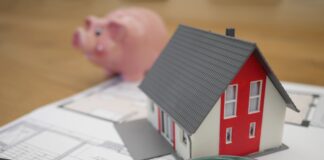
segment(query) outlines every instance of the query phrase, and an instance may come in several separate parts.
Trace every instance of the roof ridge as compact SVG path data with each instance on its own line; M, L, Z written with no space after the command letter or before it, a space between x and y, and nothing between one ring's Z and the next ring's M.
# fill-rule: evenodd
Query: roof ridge
M185 28L201 32L211 34L215 36L218 36L223 38L232 40L248 44L256 46L256 43L254 42L250 42L252 41L245 40L235 37L228 36L214 32L210 31L208 31L196 28L182 24L179 24L179 25L178 29L182 28L180 27Z

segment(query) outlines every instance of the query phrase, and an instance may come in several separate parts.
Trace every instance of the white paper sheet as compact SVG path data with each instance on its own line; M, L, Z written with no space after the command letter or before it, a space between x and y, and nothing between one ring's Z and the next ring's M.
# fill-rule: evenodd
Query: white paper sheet
M118 117L118 113L110 110L98 110L100 109L90 110L91 114L77 112L61 107L69 103L81 101L94 95L103 96L104 91L109 96L114 97L115 101L129 101L127 105L133 104L133 106L143 110L143 93L139 94L139 90L136 91L138 83L120 83L120 79L116 78L98 85L76 95L40 108L0 128L0 158L5 158L19 160L60 160L102 160L111 159L130 160L132 159L129 154L117 132L112 121L105 120L105 118ZM99 112L103 116L108 116L104 118L96 118ZM166 156L166 160L171 160L173 156ZM159 160L165 160L161 156ZM113 108L118 106L114 105ZM92 114L94 116L88 116Z
M64 108L83 113L108 120L114 122L120 122L134 120L140 118L144 118L146 115L146 107L148 100L144 93L139 90L138 86L139 82L132 83L128 82L115 81L113 84L102 88L99 92L94 93L90 96L75 100L72 101L63 105Z
M47 160L82 160L115 159L127 160L132 159L115 129L113 123L117 123L142 117L145 117L145 111L147 100L144 94L139 91L137 87L138 83L122 83L118 77L91 88L74 96L70 97L40 108L0 128L0 157L21 160L36 159ZM287 121L298 124L303 120L311 120L311 127L302 127L295 125L285 124L283 142L288 145L290 149L262 157L257 159L277 160L282 159L320 159L324 157L324 152L321 151L321 147L324 146L324 129L316 127L324 127L324 89L319 87L288 83L284 83L284 87L288 90L296 104L301 109L303 114L299 115L288 116ZM169 155L156 158L156 160L173 160L174 156ZM310 104L316 105L311 107L305 106ZM316 99L313 99L315 94Z
M300 124L302 120L303 121L309 121L311 126L324 128L324 87L318 86L309 85L293 83L285 82L283 82L283 86L287 91L297 107L298 108L299 108L301 112L297 113L289 109L287 110L286 115L286 122L294 123L296 124Z
M324 147L324 129L313 127L312 126L307 128L299 126L286 124L284 129L284 133L283 142L285 144L289 147L289 149L271 154L261 157L256 158L259 160L323 160L324 158L323 145Z
M74 151L87 145L91 145L98 148L102 148L102 150L108 150L114 154L130 158L128 153L121 140L112 123L103 120L97 119L76 113L54 106L48 106L35 111L28 115L4 127L0 131L0 138L1 148L0 157L20 160L39 159L59 159L68 156Z

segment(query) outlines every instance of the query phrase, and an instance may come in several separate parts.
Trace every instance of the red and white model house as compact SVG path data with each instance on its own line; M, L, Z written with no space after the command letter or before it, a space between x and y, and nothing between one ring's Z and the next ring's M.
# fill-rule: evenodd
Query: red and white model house
M286 107L298 112L298 110L270 68L268 64L255 44L234 38L234 29L228 29L226 36L200 30L186 26L180 25L175 33L143 81L140 87L152 101L149 108L148 119L152 124L170 143L178 155L185 159L207 156L220 155L246 155L263 151L281 146L283 129Z

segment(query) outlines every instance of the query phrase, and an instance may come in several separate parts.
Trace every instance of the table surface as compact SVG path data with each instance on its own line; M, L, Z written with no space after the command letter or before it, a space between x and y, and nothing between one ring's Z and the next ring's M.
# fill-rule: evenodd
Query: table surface
M171 35L179 23L185 24L212 31L223 33L226 27L235 27L237 37L257 43L280 80L290 81L320 85L324 85L324 21L322 17L324 13L324 2L318 0L306 1L284 0L274 0L267 2L256 0L239 1L233 0L206 0L202 1L186 0L156 0L150 1L146 0L134 1L129 0L115 1L104 0L100 1L81 0L77 1L27 0L1 0L0 5L0 68L1 72L0 81L0 126L45 104L64 98L108 79L100 69L91 64L76 50L71 47L71 36L76 27L82 24L84 17L91 14L101 16L114 9L119 7L136 5L150 8L161 14Z

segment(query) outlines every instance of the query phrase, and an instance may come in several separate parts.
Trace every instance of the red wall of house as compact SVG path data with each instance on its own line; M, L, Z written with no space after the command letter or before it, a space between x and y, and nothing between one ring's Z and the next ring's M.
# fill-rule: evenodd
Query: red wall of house
M258 61L254 54L252 54L236 76L230 84L238 84L238 88L236 117L229 119L224 119L224 93L221 97L221 109L220 128L219 155L246 155L250 153L256 152L260 151L259 150L261 131L262 117L263 109L265 88L266 84L266 73L261 65ZM260 104L260 112L252 114L248 114L249 99L250 87L250 82L256 80L262 80L262 86ZM251 139L249 137L249 130L250 122L256 122L256 131L255 138ZM226 145L226 128L232 127L232 143Z

